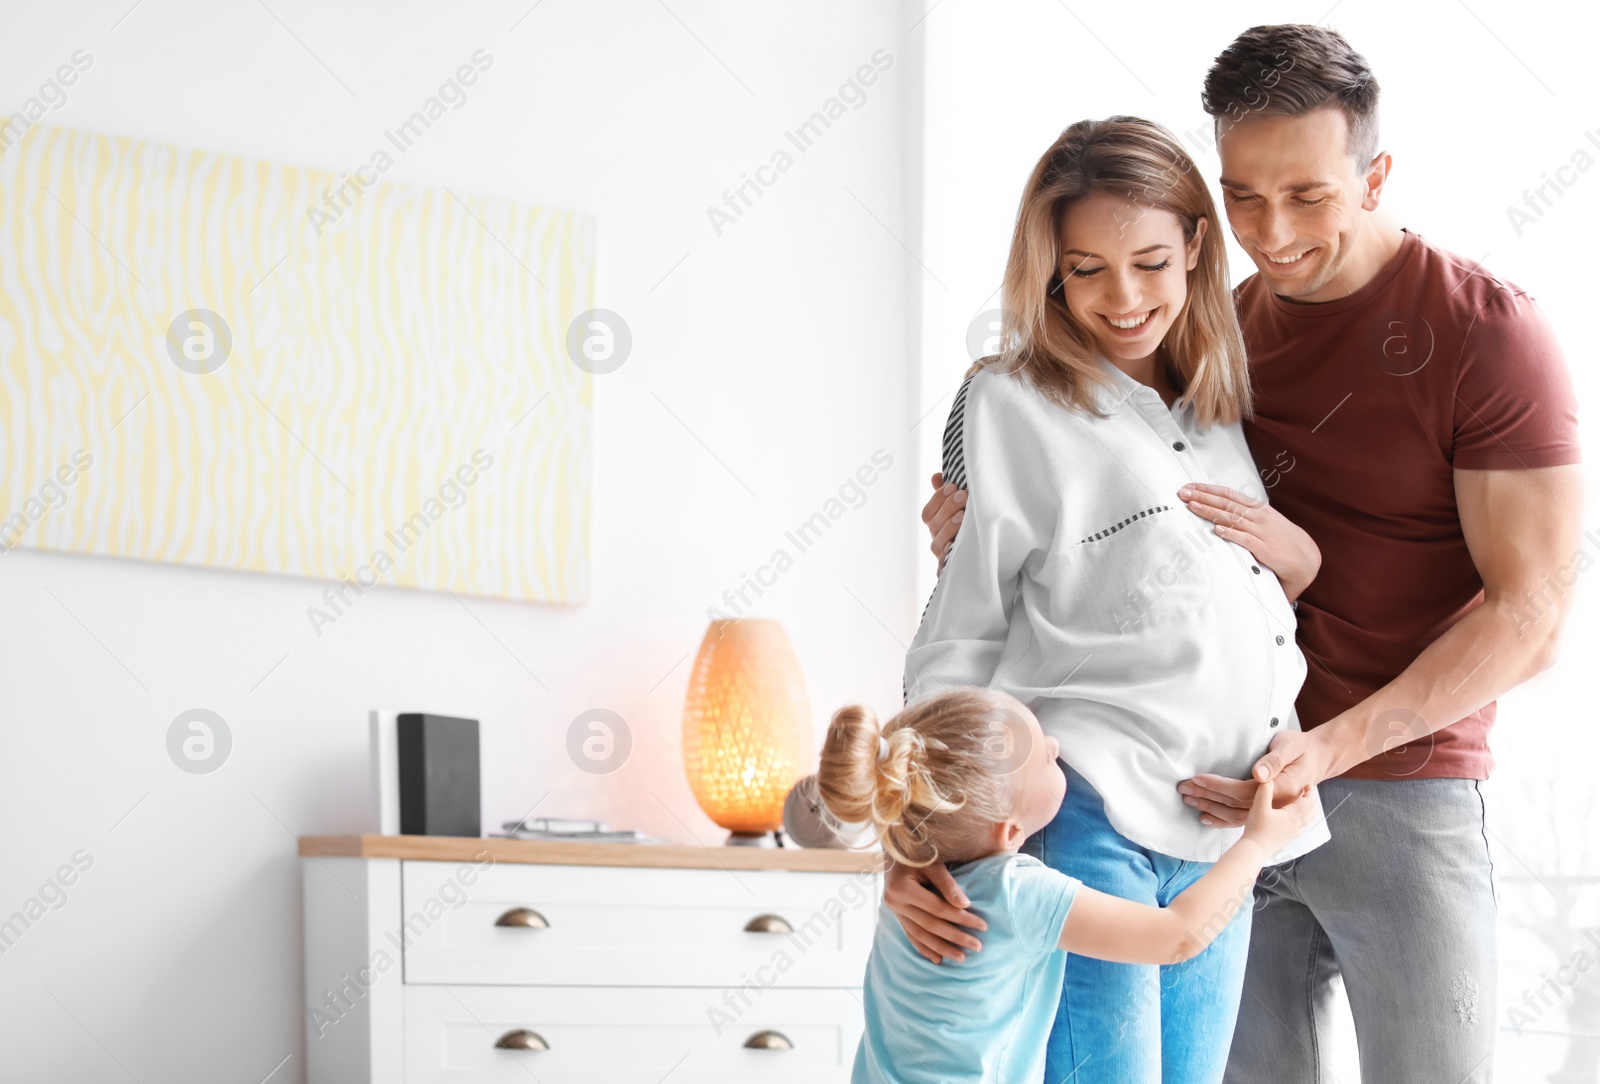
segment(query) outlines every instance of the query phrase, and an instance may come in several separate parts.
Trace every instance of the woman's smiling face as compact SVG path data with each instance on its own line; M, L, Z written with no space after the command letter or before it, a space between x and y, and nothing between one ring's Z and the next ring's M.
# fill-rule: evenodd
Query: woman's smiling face
M1171 212L1142 205L1108 192L1094 192L1073 203L1062 220L1061 267L1063 297L1073 318L1092 335L1101 351L1112 361L1140 361L1152 355L1183 308L1187 295L1187 273L1196 266L1207 222L1200 218L1193 241L1185 245L1181 220Z

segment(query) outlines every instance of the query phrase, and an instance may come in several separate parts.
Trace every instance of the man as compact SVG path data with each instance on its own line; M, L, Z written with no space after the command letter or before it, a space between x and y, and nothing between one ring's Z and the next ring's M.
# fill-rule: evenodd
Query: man
M1273 507L1311 534L1324 556L1320 574L1298 599L1299 638L1309 672L1296 706L1303 729L1278 735L1248 781L1202 775L1177 785L1207 825L1238 826L1260 781L1276 779L1279 794L1319 783L1331 842L1261 875L1245 987L1226 1080L1235 1083L1320 1081L1333 979L1342 976L1354 1016L1365 1081L1488 1081L1496 1026L1495 894L1481 787L1493 764L1487 743L1497 697L1550 665L1568 605L1579 535L1580 485L1575 400L1558 344L1525 292L1376 215L1393 159L1378 143L1377 83L1364 59L1336 32L1312 26L1262 26L1246 31L1218 57L1206 79L1202 103L1215 122L1226 213L1235 237L1258 269L1234 291L1256 391L1256 415L1244 428ZM897 867L885 891L912 941L935 960L978 943L956 925L981 926ZM941 560L960 524L962 497L938 477L924 516ZM1236 493L1223 521L1248 522L1254 501ZM937 867L926 875L937 889L947 888Z

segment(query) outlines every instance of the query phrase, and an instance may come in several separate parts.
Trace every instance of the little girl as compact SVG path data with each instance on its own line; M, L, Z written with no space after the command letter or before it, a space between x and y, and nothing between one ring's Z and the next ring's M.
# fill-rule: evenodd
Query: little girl
M917 951L888 907L881 906L864 982L865 1030L853 1065L852 1082L1013 1084L1044 1079L1046 1043L1060 1003L1066 952L1126 963L1167 964L1186 960L1205 949L1251 895L1261 867L1309 823L1317 807L1308 790L1282 808L1273 809L1271 783L1259 787L1242 837L1208 871L1163 909L1098 892L1018 850L1023 841L1050 823L1060 810L1066 787L1057 739L1045 735L1033 713L1011 694L987 688L963 687L920 699L881 726L864 706L844 707L833 715L822 753L816 787L829 813L843 823L868 824L884 850L898 862L919 868L943 861L988 927L983 948L961 960L936 965Z

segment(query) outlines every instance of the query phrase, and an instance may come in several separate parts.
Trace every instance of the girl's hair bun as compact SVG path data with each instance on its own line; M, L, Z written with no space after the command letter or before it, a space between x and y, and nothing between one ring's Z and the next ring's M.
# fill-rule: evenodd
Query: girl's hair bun
M928 697L902 710L881 727L873 710L859 704L842 707L831 718L817 778L818 792L829 812L841 822L870 824L879 843L898 863L921 867L938 860L957 861L985 854L990 826L1011 814L1013 772L1027 757L1017 755L1017 740L1031 732L1023 723L1024 707L1006 692L970 686Z

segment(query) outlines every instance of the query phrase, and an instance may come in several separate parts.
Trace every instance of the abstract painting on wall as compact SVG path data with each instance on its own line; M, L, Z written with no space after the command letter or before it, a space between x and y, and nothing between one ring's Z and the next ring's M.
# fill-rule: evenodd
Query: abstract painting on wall
M594 225L592 217L434 187L413 186L37 124L0 156L0 553L17 546L562 603L588 601L592 377L567 354L568 327L593 305Z

